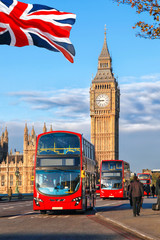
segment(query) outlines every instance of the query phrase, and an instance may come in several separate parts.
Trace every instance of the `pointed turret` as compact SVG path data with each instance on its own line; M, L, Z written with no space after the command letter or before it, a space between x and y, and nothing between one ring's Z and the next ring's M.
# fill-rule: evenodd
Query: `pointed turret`
M28 145L28 132L27 123L25 123L24 134L24 149L25 151Z
M114 76L112 72L112 59L111 59L107 44L106 35L106 27L105 25L104 37L104 41L102 49L100 55L98 59L98 69L97 73L95 77L92 81L92 83L95 82L100 82L115 81Z
M43 132L43 133L47 132L46 123L44 123Z
M53 131L52 126L51 124L50 127L50 131Z
M8 133L7 128L6 126L4 134L4 138L5 142L8 142Z
M4 137L4 150L6 153L7 155L8 153L8 134L7 127L5 128Z
M25 127L24 132L25 135L28 135L28 132L27 123L25 123Z
M106 25L105 27L104 38L104 42L102 50L100 55L98 59L99 60L106 59L106 58L110 59L110 56L107 44L106 37Z
M34 136L35 134L34 126L32 126L31 136Z
M4 138L4 132L2 132L1 139L1 145L3 148Z

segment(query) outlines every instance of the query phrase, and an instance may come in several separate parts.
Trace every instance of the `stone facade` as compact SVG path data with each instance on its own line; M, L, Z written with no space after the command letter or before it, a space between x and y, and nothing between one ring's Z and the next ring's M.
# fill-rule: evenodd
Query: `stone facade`
M99 168L100 166L101 160L110 160L119 159L119 123L120 101L120 91L118 86L118 82L116 80L112 71L112 60L109 53L107 45L106 36L106 32L105 30L104 44L100 55L98 59L98 70L96 75L92 82L90 90L90 105L91 127L91 141L95 146L95 151L96 159L98 162Z
M0 194L6 194L9 187L11 186L14 194L16 191L16 187L18 184L18 189L20 193L32 193L33 191L33 183L34 167L34 163L36 144L36 136L35 131L33 126L30 135L28 132L27 124L26 123L24 130L24 134L23 155L18 152L12 153L12 149L8 155L8 134L7 127L4 133L3 132L1 137L0 154ZM44 123L43 132L47 132L46 126ZM18 177L15 176L18 171Z

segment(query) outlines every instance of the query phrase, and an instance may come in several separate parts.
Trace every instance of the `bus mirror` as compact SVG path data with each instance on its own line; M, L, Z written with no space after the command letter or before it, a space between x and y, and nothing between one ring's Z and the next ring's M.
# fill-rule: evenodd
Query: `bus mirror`
M85 171L83 169L81 172L81 178L85 178Z

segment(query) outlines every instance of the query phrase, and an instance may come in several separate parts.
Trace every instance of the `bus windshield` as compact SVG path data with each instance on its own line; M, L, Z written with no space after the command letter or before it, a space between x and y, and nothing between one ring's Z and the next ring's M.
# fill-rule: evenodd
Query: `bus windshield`
M150 179L150 174L139 174L138 177L140 179Z
M107 190L112 189L121 189L122 187L122 179L114 178L111 178L107 179L102 179L101 182L101 188L104 189L109 189Z
M72 193L77 191L79 189L80 181L80 170L66 170L58 169L56 170L36 170L36 186L37 190L44 194L48 195L57 196L64 195L68 195Z
M49 134L46 134L41 136L38 143L37 154L38 155L49 155L47 154L56 155L75 154L80 154L80 140L78 136L70 133L53 133Z

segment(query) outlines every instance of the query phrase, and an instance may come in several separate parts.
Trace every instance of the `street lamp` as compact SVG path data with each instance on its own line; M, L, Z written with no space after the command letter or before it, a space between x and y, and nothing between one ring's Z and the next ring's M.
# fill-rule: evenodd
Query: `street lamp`
M19 193L18 184L19 176L20 174L19 169L20 168L16 167L16 173L15 171L16 181L16 186L15 193Z

